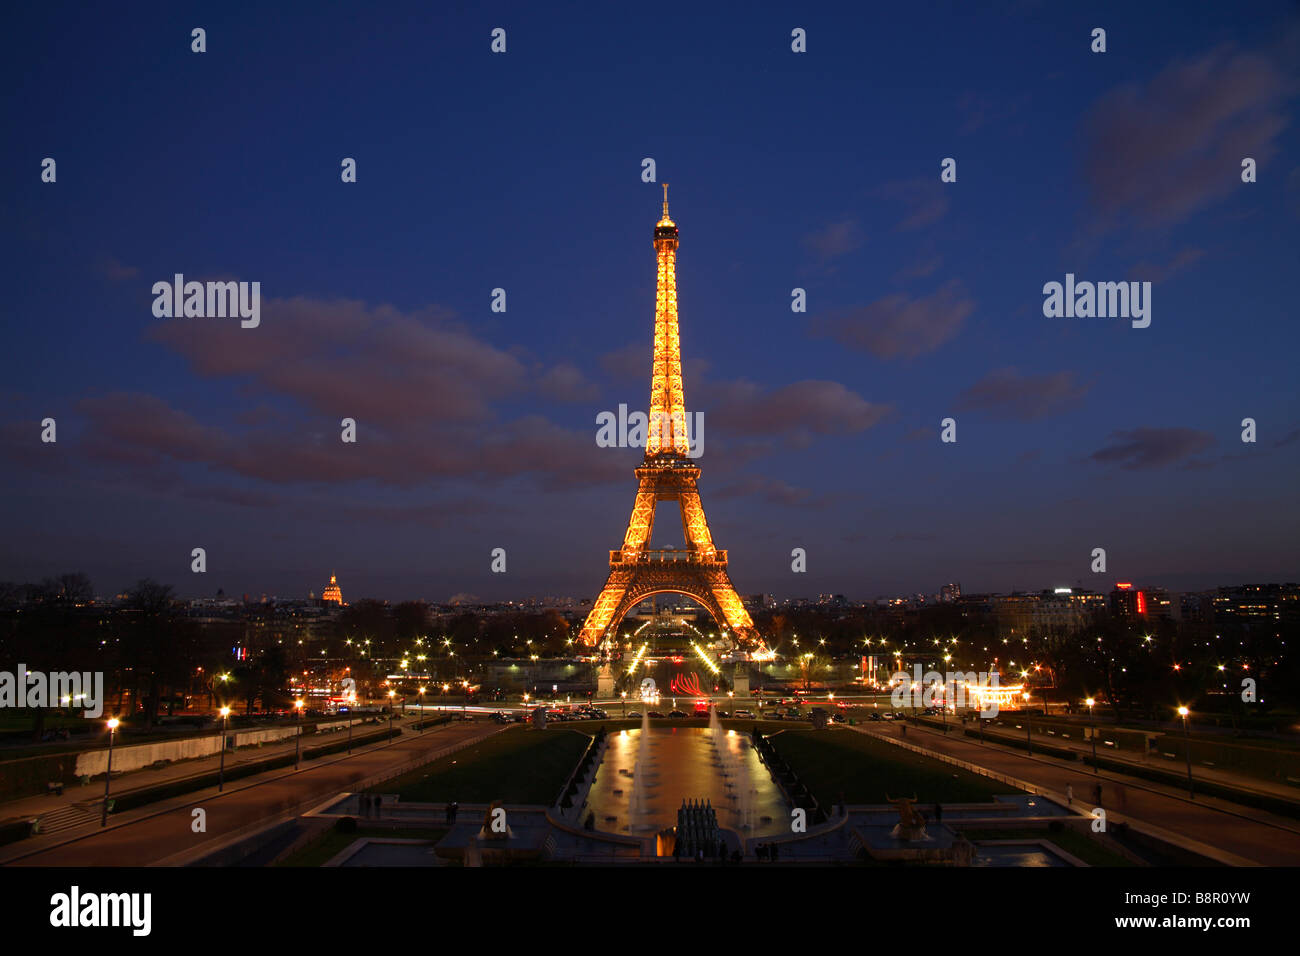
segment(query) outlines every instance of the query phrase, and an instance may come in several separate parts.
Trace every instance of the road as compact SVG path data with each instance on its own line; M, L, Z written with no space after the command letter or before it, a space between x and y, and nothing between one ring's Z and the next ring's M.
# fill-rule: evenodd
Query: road
M407 732L393 742L356 750L353 755L335 755L304 764L302 771L278 770L227 785L223 794L211 788L125 814L104 831L98 829L42 849L40 836L5 848L6 865L43 866L149 866L191 851L208 850L233 837L295 810L300 812L385 771L452 746L461 745L500 730L498 725L480 721L453 724L419 733ZM194 807L206 811L206 833L195 833L191 830ZM54 839L70 837L59 833Z
M1300 824L1285 818L1206 797L1191 801L1172 788L1105 771L1100 774L1047 757L1031 757L1023 752L976 742L953 732L947 735L910 724L904 736L902 723L884 728L856 727L851 729L881 738L899 740L984 767L991 771L1026 781L1064 798L1068 786L1073 789L1075 807L1094 808L1094 788L1100 783L1102 790L1101 805L1111 822L1127 821L1186 837L1252 864L1272 866L1300 866Z

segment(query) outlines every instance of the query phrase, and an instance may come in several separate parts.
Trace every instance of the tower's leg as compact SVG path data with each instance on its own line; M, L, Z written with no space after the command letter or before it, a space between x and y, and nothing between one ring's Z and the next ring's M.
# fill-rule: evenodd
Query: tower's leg
M650 541L653 529L657 496L653 480L644 477L640 482L623 545L623 552L637 552L645 549Z
M679 503L687 546L695 550L711 553L715 550L698 491L693 487L682 490L679 495Z
M713 586L713 596L721 610L728 627L738 638L748 638L752 636L754 627L752 619L744 607L742 601L730 581L728 576L724 576L723 580Z
M627 587L615 581L615 573L611 572L610 576L588 615L579 634L579 643L589 646L594 646L602 640L607 629L612 625L616 625L622 617L615 617L615 613L623 599Z

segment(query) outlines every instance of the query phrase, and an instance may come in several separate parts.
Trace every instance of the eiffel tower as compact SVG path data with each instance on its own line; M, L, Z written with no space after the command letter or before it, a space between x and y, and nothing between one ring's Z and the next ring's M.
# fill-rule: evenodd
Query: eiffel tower
M611 634L629 611L646 598L659 593L679 593L692 598L708 610L721 629L743 643L757 638L756 630L729 577L726 551L715 548L696 486L701 471L691 459L687 431L678 327L675 262L680 233L668 212L668 184L664 184L663 216L654 228L653 241L657 256L657 287L651 401L644 462L636 470L638 490L622 548L610 552L610 571L604 586L580 632L580 641L592 646ZM684 549L648 550L657 504L673 500L679 504L686 544Z

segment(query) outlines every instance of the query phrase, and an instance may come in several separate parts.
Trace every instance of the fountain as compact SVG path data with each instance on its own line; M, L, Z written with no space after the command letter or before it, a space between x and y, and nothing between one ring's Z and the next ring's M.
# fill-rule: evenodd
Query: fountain
M632 792L630 797L628 829L632 831L651 829L655 828L655 824L649 820L648 793L654 775L652 771L651 738L648 712L643 712L636 759L632 771Z
M716 707L711 707L709 723L710 739L728 796L735 804L732 809L736 829L742 831L751 830L752 794L757 791L752 788L747 763L743 754L733 753L729 741L717 715ZM738 739L737 744L743 748L743 741Z
M712 715L712 726L680 727L654 727L654 721L642 716L640 731L633 728L617 733L602 757L602 767L588 794L590 813L594 813L597 827L648 840L654 833L673 826L677 807L682 800L698 800L716 809L719 825L746 840L776 834L788 829L788 808L779 784L763 767L744 733L723 729Z

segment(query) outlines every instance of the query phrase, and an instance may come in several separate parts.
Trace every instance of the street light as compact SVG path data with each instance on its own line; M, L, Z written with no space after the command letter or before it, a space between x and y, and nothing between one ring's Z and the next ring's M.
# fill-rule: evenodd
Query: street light
M1188 725L1188 718L1190 711L1186 706L1180 706L1177 711L1182 719L1185 739L1185 750L1188 779L1189 799L1194 800L1194 796L1192 772L1190 757L1190 739Z
M1092 746L1092 753L1095 773L1099 773L1099 768L1097 764L1096 749L1097 728L1093 716L1093 710L1095 702L1095 698L1089 697L1085 702L1089 708L1091 728Z
M626 707L627 691L621 691L622 702L622 706L623 716L626 717Z
M220 745L219 780L219 793L224 789L224 755L226 748L226 733L227 719L232 709L228 706L223 706L219 712L222 718L222 727Z
M304 705L304 701L300 699L294 702L294 706L296 717L296 745L295 768L296 771L300 769L301 753L302 719Z
M108 812L111 775L112 751L115 731L120 722L115 716L107 721L107 726L110 734L109 743L104 801L101 820L101 827L106 826Z
M424 727L423 714L424 706L423 701L426 688L422 685L419 689L420 711L420 732L423 733Z
M390 736L389 745L391 745L393 738L394 699L397 691L390 689L388 693L389 700L390 724Z

